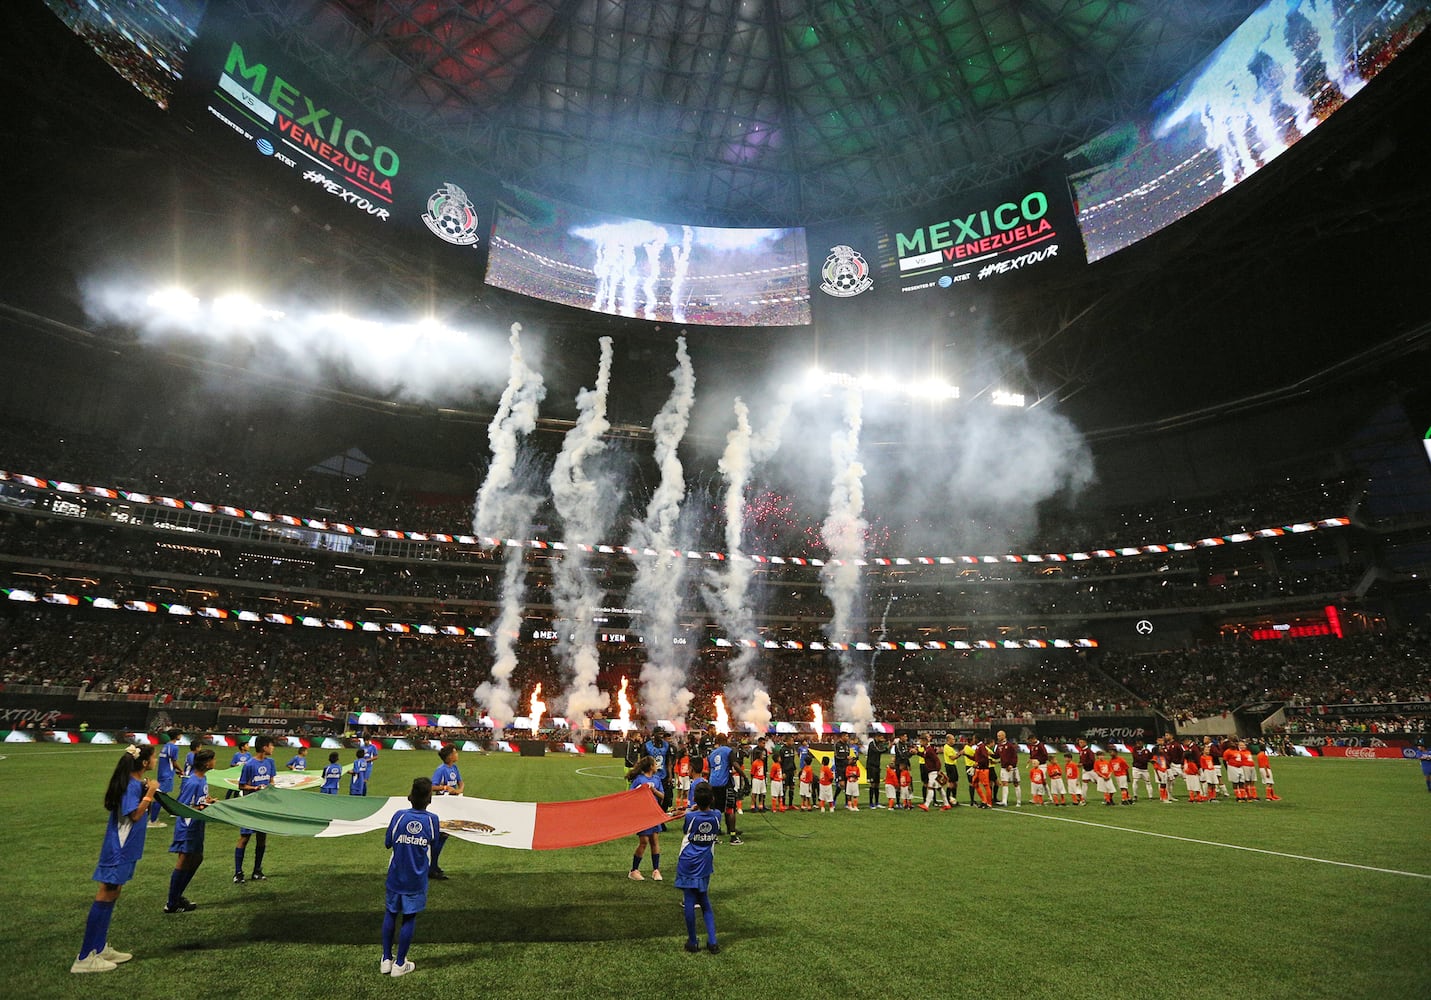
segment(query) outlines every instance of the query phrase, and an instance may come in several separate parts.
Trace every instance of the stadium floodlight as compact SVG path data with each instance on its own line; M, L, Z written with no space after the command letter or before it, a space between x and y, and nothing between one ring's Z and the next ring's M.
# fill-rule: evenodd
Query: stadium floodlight
M145 302L160 318L172 321L182 321L196 318L200 310L201 304L199 299L184 289L172 286L152 292Z
M991 395L992 405L1022 408L1025 404L1025 396L1021 393L1016 393L1005 390L994 390Z
M226 294L214 300L212 308L215 319L238 326L252 326L263 322L283 319L284 312L267 307L243 293L236 292Z
M856 375L850 373L815 369L807 373L802 388L812 392L834 389L855 389L868 395L889 397L902 396L918 399L939 401L960 398L959 388L936 378L906 380L887 373Z
M913 383L909 388L910 394L918 398L936 401L940 400L960 398L959 388L936 378L930 378Z

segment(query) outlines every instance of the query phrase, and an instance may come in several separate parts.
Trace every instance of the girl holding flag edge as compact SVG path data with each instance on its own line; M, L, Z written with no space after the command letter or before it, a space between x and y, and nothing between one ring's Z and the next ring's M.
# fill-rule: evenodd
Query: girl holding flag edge
M98 862L92 879L100 884L89 914L79 955L71 966L71 973L108 972L132 958L131 954L117 951L108 944L108 934L114 907L123 886L132 878L138 861L143 853L148 814L158 788L158 782L141 776L153 767L154 747L131 745L124 750L115 766L104 795L104 805L109 815Z

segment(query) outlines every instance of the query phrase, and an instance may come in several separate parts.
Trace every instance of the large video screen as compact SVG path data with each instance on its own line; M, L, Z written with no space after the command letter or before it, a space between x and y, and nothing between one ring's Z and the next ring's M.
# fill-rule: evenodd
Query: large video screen
M126 80L161 107L168 109L177 82L183 77L186 52L195 40L209 0L45 0L46 6L73 31L82 38Z
M1287 150L1349 100L1426 27L1431 0L1268 0L1195 70L1157 98L1144 116L1111 129L1069 154L1078 218L1090 263L1161 230L1230 189Z
M498 203L486 280L489 284L536 298L599 312L651 320L698 325L761 326L796 326L811 322L805 232L797 228L755 229L713 228L659 222L602 214L524 192L509 191Z

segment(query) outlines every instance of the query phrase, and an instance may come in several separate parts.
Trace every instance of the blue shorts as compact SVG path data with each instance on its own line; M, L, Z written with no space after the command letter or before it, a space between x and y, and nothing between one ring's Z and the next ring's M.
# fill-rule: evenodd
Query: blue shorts
M391 912L407 915L414 915L421 912L425 909L427 897L426 891L418 893L399 893L391 891L386 891L386 909Z
M97 865L91 880L110 885L122 885L131 880L134 874L137 862L131 861L110 865Z
M708 893L710 877L683 874L678 871L674 884L676 888L694 890L704 893Z
M204 854L204 835L201 830L197 836L191 836L174 840L168 849L169 853L178 853L201 856Z
M258 834L261 836L267 836L263 831L258 831L245 828L240 828L239 831L240 836L250 836L254 834Z

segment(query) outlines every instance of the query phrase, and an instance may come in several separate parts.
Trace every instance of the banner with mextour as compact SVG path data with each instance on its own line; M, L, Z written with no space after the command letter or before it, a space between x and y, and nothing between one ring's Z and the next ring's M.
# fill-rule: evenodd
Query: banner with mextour
M881 217L857 217L807 228L814 322L825 329L868 329L872 321L887 325L893 318L915 315L944 315L964 304L980 300L985 289L1005 290L1029 280L1053 278L1085 263L1066 178L1052 168L1017 180L970 190L956 198Z
M496 186L490 175L457 156L438 151L407 134L360 100L362 67L304 54L305 46L319 47L317 39L267 37L231 5L211 5L186 60L185 77L175 99L175 110L189 122L213 162L231 166L213 171L219 181L237 168L270 184L291 186L283 195L312 205L325 221L367 223L374 240L446 245L465 255L462 264L479 278L485 270Z

